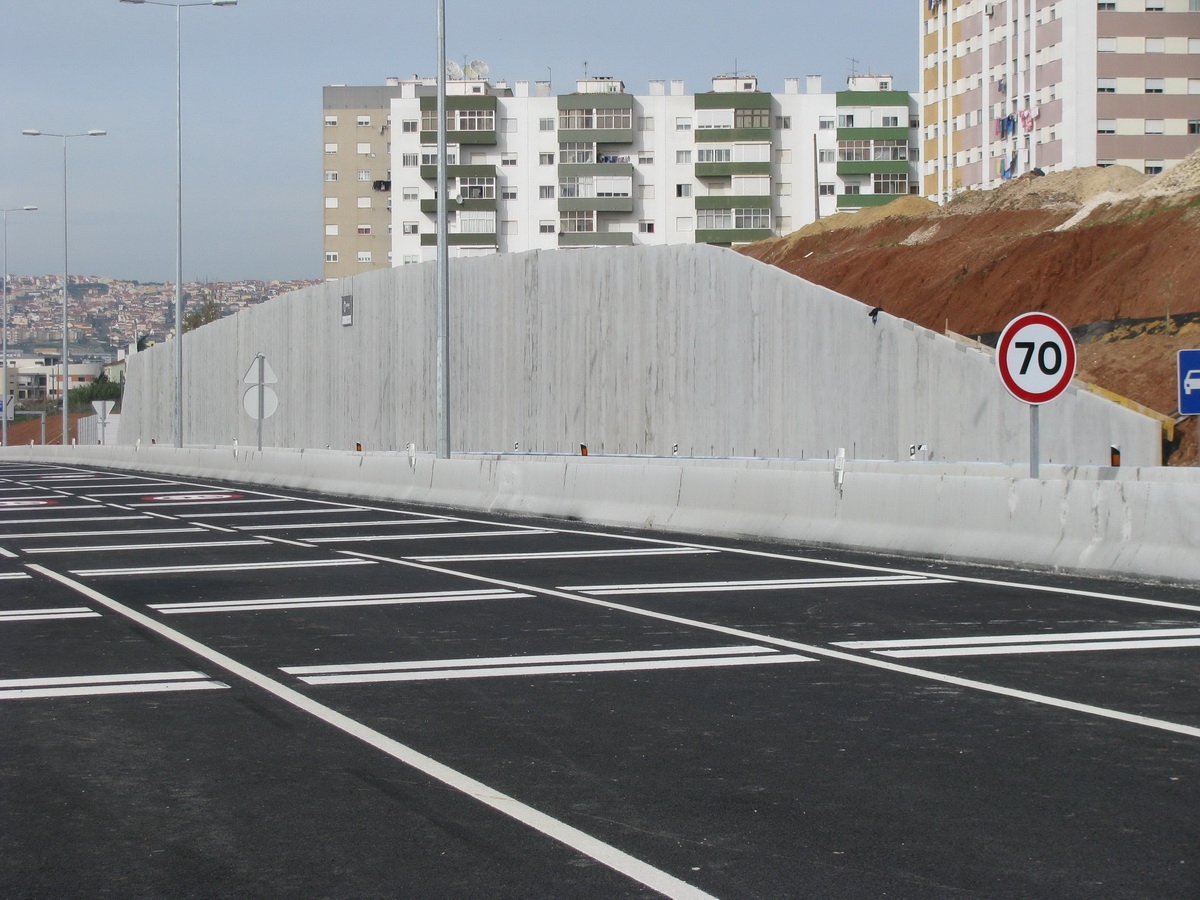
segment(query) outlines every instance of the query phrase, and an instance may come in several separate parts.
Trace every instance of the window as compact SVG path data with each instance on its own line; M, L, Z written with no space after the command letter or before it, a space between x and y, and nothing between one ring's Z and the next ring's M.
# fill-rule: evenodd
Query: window
M729 229L733 226L732 210L726 209L722 210L701 210L696 213L696 229L701 230Z
M419 130L419 122L415 119L406 119L401 122L402 128L402 133L417 133Z
M356 146L356 153L360 155L371 155L371 144L368 142L359 142Z
M737 196L767 196L770 191L770 178L765 176L733 176L732 181L733 194Z
M339 226L336 224L327 224L325 227L325 235L331 237L338 236L339 232Z
M840 114L838 117L838 128L851 128L855 127L855 118L854 114Z
M676 164L691 164L692 160L692 150L676 150Z
M834 184L830 183L821 183L819 186L819 196L834 196L836 193L836 188Z
M555 187L552 185L543 185L539 187L539 199L555 199Z
M775 130L791 130L791 116L775 116Z
M1097 134L1116 134L1116 119L1099 119L1097 122Z
M677 117L675 123L676 131L692 131L692 121L690 117Z
M324 147L324 151L326 155L333 155L338 153L338 143L325 143Z
M1144 91L1148 94L1160 94L1164 92L1165 82L1164 78L1146 78Z
M908 182L907 175L894 173L874 173L873 178L873 193L878 194L908 194Z
M372 256L371 251L358 251L357 257L359 263L372 263Z
M595 231L595 211L563 211L560 217L560 232L565 233L589 233Z
M359 126L371 126L371 120L369 115L358 115L355 123Z
M1193 95L1200 95L1200 78L1190 78L1188 81L1188 94Z
M595 163L595 153L594 144L585 142L568 142L559 144L559 162L564 164Z
M856 183L846 183L844 189L844 195L861 195L861 185Z
M371 181L371 173L369 169L361 169L357 171L357 180L361 182Z
M770 115L768 109L737 109L734 116L734 127L741 129L748 128L765 129L770 127Z
M337 116L325 116L324 123L327 127L337 126L338 122Z
M655 130L655 118L652 116L644 116L638 118L638 130L644 132L651 132Z
M415 153L404 153L402 156L402 167L414 167L418 166L419 160L419 154Z
M466 234L492 234L496 233L495 213L491 211L477 211L465 210L458 213L459 232Z
M402 265L409 265L416 264L420 262L419 255L404 255L402 258Z
M629 130L632 126L632 113L630 109L596 109L595 113L596 129L612 129Z
M555 120L551 117L543 117L539 119L539 131L544 132L551 132L555 130Z
M882 127L899 127L899 116L882 116Z
M872 158L871 141L839 141L838 148L838 159L843 162L868 161Z
M555 163L555 153L539 153L539 165L548 166L553 166Z
M697 147L697 162L702 163L725 163L732 161L732 148L728 147L713 146Z
M458 178L458 196L468 199L495 199L495 178L488 176L470 176Z
M368 209L372 207L372 198L368 196L366 197L357 197L357 208L364 209Z
M654 199L655 195L655 186L652 184L643 184L638 186L638 199L649 200Z
M338 179L338 172L334 170L326 170L325 173L325 182L336 182Z
M369 224L359 224L357 227L357 235L372 235L372 226Z
M325 263L337 263L339 260L339 253L336 251L327 251L325 254Z
M541 220L539 223L539 233L544 234L552 234L556 233L556 228L554 220Z
M770 161L770 152L771 148L769 143L757 143L753 144L735 144L733 150L733 162L754 162L765 163Z
M676 198L686 198L692 196L692 184L682 183L680 184L676 184Z
M1160 119L1146 119L1144 122L1144 133L1148 135L1160 135L1164 133L1164 120Z
M1115 0L1099 0L1098 5L1098 11L1116 11L1116 4Z
M559 119L558 124L560 129L567 130L594 129L594 115L592 109L561 109L559 113Z
M1114 37L1102 37L1098 39L1097 48L1098 52L1104 53L1109 52L1115 53L1117 50L1117 39Z
M506 200L517 200L517 188L514 186L503 186L501 190L501 199Z
M415 235L419 233L419 226L417 222L402 222L402 234L407 235Z
M338 208L338 198L334 197L325 197L325 209L334 209Z
M1164 169L1164 164L1163 160L1152 160L1146 159L1144 166L1144 174L1151 176L1161 174Z
M639 233L648 234L654 233L655 229L654 222L650 220L640 220L638 228Z
M501 133L517 133L517 122L516 118L501 118Z
M1165 38L1159 37L1145 37L1145 53L1165 53Z
M517 154L514 152L506 152L501 154L501 166L517 166Z
M1146 0L1145 5L1145 11L1149 12L1154 11L1164 11L1164 0Z
M1190 135L1200 135L1200 119L1192 119L1188 121L1188 128L1187 133Z
M1188 54L1200 54L1200 38L1188 38Z
M819 122L819 130L833 130L836 126L835 120L831 117L820 117Z
M518 224L516 220L501 220L501 235L516 235L518 232Z
M1114 77L1102 77L1097 79L1097 93L1116 93L1117 79Z
M638 158L638 165L654 165L654 156L652 151L640 151Z
M1097 159L1097 167L1106 168L1117 164L1115 159Z
M908 159L908 146L906 140L879 140L873 142L873 161L902 161Z
M419 189L415 187L404 187L402 190L402 199L406 201L414 201L418 200L419 194Z
M780 165L789 164L792 162L792 149L782 148L775 151L775 162Z
M491 110L453 110L448 112L448 116L456 116L456 126L454 130L467 131L495 131L495 112Z

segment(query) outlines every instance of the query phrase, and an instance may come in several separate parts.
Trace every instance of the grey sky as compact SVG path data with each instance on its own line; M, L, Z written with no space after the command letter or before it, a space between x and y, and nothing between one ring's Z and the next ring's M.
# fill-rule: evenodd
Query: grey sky
M213 280L318 278L321 270L321 86L328 84L381 84L386 77L435 74L436 0L242 0L237 7L183 9L184 211L184 278ZM58 138L21 136L23 128L65 133L105 128L109 136L69 140L70 272L151 281L173 279L175 214L174 9L108 0L0 0L0 206L39 205L40 212L9 214L9 269L16 274L53 274L62 270L62 142ZM523 0L447 0L447 51L450 59L485 59L495 80L553 79L556 92L567 90L584 72L621 78L633 93L646 93L649 79L683 78L689 92L708 90L711 76L736 70L758 75L762 89L782 92L784 77L822 74L826 90L841 89L855 57L859 73L894 74L901 89L916 88L918 7L912 0L861 0L766 2L619 0L584 4Z

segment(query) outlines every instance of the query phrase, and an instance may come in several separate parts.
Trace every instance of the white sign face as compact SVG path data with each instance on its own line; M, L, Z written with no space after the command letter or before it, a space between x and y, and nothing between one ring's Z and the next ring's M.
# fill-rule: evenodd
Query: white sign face
M92 401L92 405L100 420L105 420L115 405L115 401L106 400L104 401Z
M244 383L257 385L259 382L259 360L255 358L243 379ZM268 361L264 357L262 361L263 367L263 384L273 384L278 382L278 378L272 369Z
M1017 317L1006 326L997 345L996 359L1001 379L1006 389L1017 399L1032 405L1042 404L1054 399L1064 391L1074 376L1076 363L1076 350L1074 340L1065 325L1054 317L1043 313L1028 313Z
M243 396L243 408L253 419L259 419L258 398L259 387L255 386L246 390ZM278 397L274 390L268 387L263 387L263 419L270 417L278 409Z

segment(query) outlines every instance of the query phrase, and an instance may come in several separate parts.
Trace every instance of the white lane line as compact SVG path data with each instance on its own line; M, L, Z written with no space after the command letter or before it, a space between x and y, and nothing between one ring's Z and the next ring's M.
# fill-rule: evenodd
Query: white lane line
M717 900L712 896L657 868L455 770L325 705L312 700L298 691L262 674L158 621L67 577L39 566L30 567L158 634L236 676L428 776L565 845L673 900Z
M814 658L781 653L771 656L701 658L565 664L555 665L506 666L491 668L473 668L453 670L391 672L301 677L302 682L312 685L381 683L545 675L566 675L639 671L709 668L719 668L812 662Z
M73 570L71 574L83 577L123 576L155 574L176 574L230 572L253 572L270 570L316 568L361 564L375 564L370 560L320 560L318 561L298 561L250 563L137 567L82 570Z
M902 639L836 642L834 646L850 649L882 649L1037 643L1052 643L1076 641L1091 641L1200 636L1200 628L1173 628L1169 629L1145 629L1059 633L1014 634L920 639Z
M236 540L150 543L121 544L74 547L61 546L59 547L23 548L22 552L29 554L61 554L145 550L169 550L223 548L247 546L262 546L268 544L268 540L248 539Z
M579 592L598 596L640 594L691 593L704 592L735 592L871 586L878 587L938 584L946 583L944 579L910 576L889 576L883 577L784 579L737 581L692 582L563 586L562 590Z
M199 512L190 514L196 516L201 516L206 519L217 518L247 517L258 516L276 516L318 514L337 514L349 511L369 511L364 508L349 506L351 507L319 508L306 508L279 510L214 512Z
M184 506L224 505L236 505L266 503L292 502L285 498L257 498L223 499L171 501L167 500L128 504L134 508L160 508Z
M420 604L446 602L464 602L480 600L531 599L534 595L501 589L482 590L370 594L225 601L199 601L159 604L150 604L151 608L166 614L178 614L321 608L330 607Z
M202 526L193 527L141 529L114 529L90 531L65 531L14 533L0 533L0 539L70 538L107 536L111 537L133 535L162 534L195 533L205 531Z
M121 484L112 486L121 488L134 487L141 489L135 491L107 492L102 493L103 487L96 489L87 488L87 492L90 496L98 498L144 497L150 492L157 491L161 493L166 489L176 488L176 485L169 483L159 483L157 484L147 484L135 485Z
M482 576L403 559L392 558L352 551L339 551L351 556L449 575L515 590L531 591L543 596L552 596L652 619L722 634L740 639L865 666L1023 701L1174 733L1200 738L1200 727L1192 726L1063 699L918 668L886 660L799 642L632 606L590 596Z
M895 658L922 658L1072 652L1161 648L1179 648L1200 646L1200 638L1165 638L1130 641L1105 641L1085 642L1081 641L1056 644L1014 644L1006 645L888 650L874 651L880 654Z
M464 532L353 536L313 537L301 536L301 539L317 544L396 541L451 539L539 535L554 533L550 530L533 528L524 529L511 528L503 530Z
M0 580L8 580L29 579L33 577L24 572L16 572L14 573L0 573Z
M228 689L228 685L210 678L200 672L179 672L135 673L111 675L0 680L0 699L25 699L136 693L148 693L224 689Z
M344 528L390 526L410 526L438 521L449 522L453 519L397 519L395 520L384 520L336 522L302 523L284 523L260 525L249 525L235 526L240 530L264 531L269 530L290 530L302 528Z
M17 554L10 551L0 546L0 556L14 559L19 558Z
M649 556L711 554L715 551L686 548L628 548L622 549L587 551L566 551L519 553L475 554L432 556L415 556L410 558L426 562L504 561L604 558L617 558Z
M498 657L478 657L373 663L333 664L281 667L281 671L297 676L309 675L349 674L447 669L514 667L547 664L565 665L575 663L637 661L686 658L723 657L759 655L777 656L779 652L773 648L753 645L735 645L716 647L530 655Z
M136 520L145 520L149 515L143 514L123 516L109 516L103 515L55 518L51 517L40 517L32 519L0 519L0 524L6 525L29 524L44 525L64 523L125 521Z
M20 621L34 621L75 618L100 617L100 614L86 607L65 607L63 608L55 608L24 610L0 610L0 623Z
M83 510L93 510L99 508L94 505L84 504L65 504L40 498L36 498L47 505L11 507L23 514L34 514L44 512L76 511ZM0 502L0 510L3 510L5 504L16 501L18 498L6 498ZM0 524L8 524L13 521L0 517ZM20 498L23 502L28 498Z

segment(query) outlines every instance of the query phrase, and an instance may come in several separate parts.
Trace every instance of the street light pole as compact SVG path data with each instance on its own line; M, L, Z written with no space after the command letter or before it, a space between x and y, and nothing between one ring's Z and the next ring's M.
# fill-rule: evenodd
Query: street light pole
M437 364L436 457L443 459L450 459L450 396L448 227L446 99L445 1L438 0L437 9L438 70L437 109L437 282Z
M0 423L0 446L8 446L8 419L11 413L8 386L9 382L8 349L8 296L7 277L8 273L7 252L7 213L19 211L35 211L37 207L28 205L23 207L2 209L3 217L3 273L1 282L3 295L2 328L2 350L0 354L2 358L3 374L0 383L0 397L2 397L2 415Z
M181 9L185 7L212 6L235 6L239 0L210 0L206 2L169 3L158 0L119 0L125 3L171 7L175 8L176 30L176 203L177 208L175 294L174 299L174 324L175 328L174 359L173 445L177 448L183 447L183 287L182 258L183 252L182 223L182 110L181 87Z
M68 195L67 164L67 138L90 136L104 136L108 132L95 129L80 133L52 133L29 129L22 132L26 136L43 136L58 137L62 139L63 153L63 250L64 254L62 295L63 309L62 315L63 351L61 365L62 435L61 441L64 447L69 443L70 437L68 401L69 389L69 369L68 272Z

